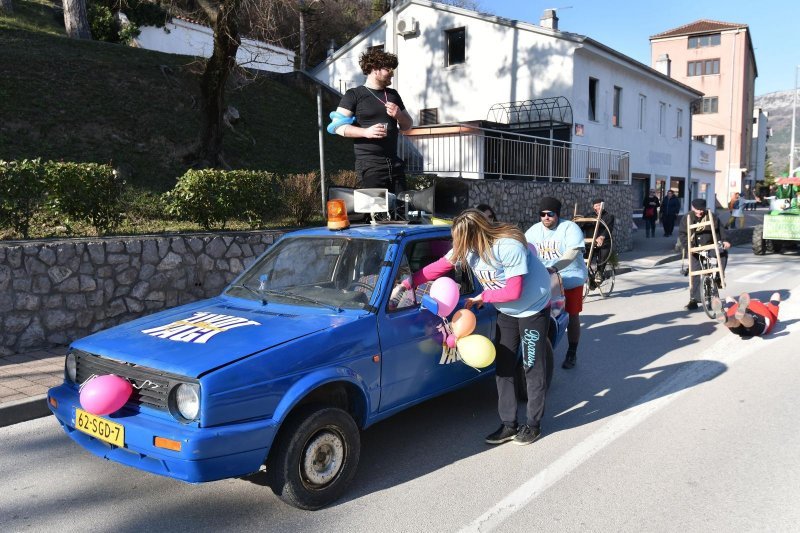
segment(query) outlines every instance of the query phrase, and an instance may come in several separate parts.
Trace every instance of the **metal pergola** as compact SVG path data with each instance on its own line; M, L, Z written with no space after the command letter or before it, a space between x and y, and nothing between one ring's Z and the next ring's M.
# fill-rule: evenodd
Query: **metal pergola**
M566 97L560 96L528 100L493 104L487 114L487 120L500 124L507 124L510 128L541 129L549 129L561 127L571 128L573 123L573 117L571 105Z

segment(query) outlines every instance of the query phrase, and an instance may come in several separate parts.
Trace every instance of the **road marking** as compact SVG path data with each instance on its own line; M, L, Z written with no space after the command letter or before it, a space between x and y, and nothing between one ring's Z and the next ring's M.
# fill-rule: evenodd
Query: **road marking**
M638 399L631 407L617 415L605 425L564 454L509 494L494 506L462 529L461 532L485 532L493 530L565 476L620 437L697 385L715 377L719 372L720 363L729 367L748 354L759 352L749 343L742 342L738 336L730 334L703 351L693 360L698 364L686 365L669 379ZM781 304L781 316L786 317L800 317L800 299L794 298ZM786 324L787 336L800 329L800 321ZM800 294L800 285L791 290L791 294ZM768 337L762 342L770 342Z
M772 269L774 270L769 270L757 271L735 279L736 282L744 283L755 282L764 283L772 279L785 274L783 270Z

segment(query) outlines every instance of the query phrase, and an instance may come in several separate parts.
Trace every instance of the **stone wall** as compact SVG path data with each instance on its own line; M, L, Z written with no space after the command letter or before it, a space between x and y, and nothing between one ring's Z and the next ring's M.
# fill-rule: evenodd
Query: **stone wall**
M216 295L280 236L283 232L244 232L234 233L125 237L52 241L0 242L0 354L16 353L28 350L66 344L85 335L158 311ZM614 185L554 183L505 180L463 180L469 188L469 205L487 203L494 208L500 220L515 223L525 230L538 220L538 200L544 196L554 196L562 201L562 216L571 218L575 204L580 215L588 212L592 198L603 197L608 210L616 215L614 246L619 252L632 249L630 185Z
M157 311L216 295L275 241L283 232L253 232L245 233L201 234L166 236L117 237L60 241L0 242L0 354L16 353L31 349L64 344L93 332Z

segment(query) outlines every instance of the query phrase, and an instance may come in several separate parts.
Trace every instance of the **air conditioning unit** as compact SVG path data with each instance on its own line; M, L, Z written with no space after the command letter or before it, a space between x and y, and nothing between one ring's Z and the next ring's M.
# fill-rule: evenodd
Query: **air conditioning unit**
M397 19L396 26L396 30L397 34L403 36L410 35L416 33L418 25L417 21L412 17L401 17Z

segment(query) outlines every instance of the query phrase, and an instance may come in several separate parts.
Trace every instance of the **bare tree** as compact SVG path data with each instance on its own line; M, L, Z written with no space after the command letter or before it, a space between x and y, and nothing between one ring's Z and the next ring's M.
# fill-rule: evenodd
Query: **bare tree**
M88 20L85 0L63 0L63 5L65 28L68 37L79 39L90 39L92 38Z
M0 0L0 13L10 15L14 12L12 0Z
M201 166L214 167L225 166L222 151L225 104L225 92L226 84L236 63L236 55L241 42L238 22L239 12L243 0L223 0L216 2L205 0L197 1L210 22L213 30L214 48L211 57L207 60L205 69L201 79L201 99L200 103L201 117L201 125L198 146L193 156Z

